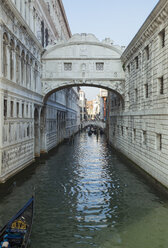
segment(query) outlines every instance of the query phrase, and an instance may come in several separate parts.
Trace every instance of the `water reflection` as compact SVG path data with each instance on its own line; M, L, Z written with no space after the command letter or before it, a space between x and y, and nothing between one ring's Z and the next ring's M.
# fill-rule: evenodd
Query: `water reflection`
M65 247L70 248L86 248L90 247L107 248L115 247L132 248L142 247L150 248L167 247L168 243L167 234L168 236L167 226L168 222L167 218L168 212L167 201L166 197L159 194L138 174L132 171L129 166L126 166L108 146L104 137L97 138L96 136L88 137L86 133L76 136L74 144L65 144L59 147L57 151L49 156L48 159L41 160L12 180L6 186L0 187L0 223L1 225L21 207L31 194L34 186L36 187L36 210L33 228L31 248L55 247L61 248Z

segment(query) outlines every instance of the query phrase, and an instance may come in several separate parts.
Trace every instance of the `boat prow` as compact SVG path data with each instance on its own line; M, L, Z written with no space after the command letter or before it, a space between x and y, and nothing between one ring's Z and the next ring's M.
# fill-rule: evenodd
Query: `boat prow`
M33 219L34 209L34 197L32 196L29 200L17 214L11 218L7 224L0 230L0 248L2 247L17 248L26 248L28 245L29 240L31 232Z

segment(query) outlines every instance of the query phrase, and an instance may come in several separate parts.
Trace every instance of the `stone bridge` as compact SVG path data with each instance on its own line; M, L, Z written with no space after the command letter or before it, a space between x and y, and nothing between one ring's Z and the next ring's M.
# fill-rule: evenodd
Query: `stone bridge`
M99 128L104 129L106 128L106 122L99 120L88 120L90 121L85 121L81 123L81 128L84 128L91 125L96 126Z
M62 89L66 87L81 86L93 86L106 89L111 90L122 97L124 97L125 83L125 77L120 58L124 48L112 44L114 43L109 39L107 39L101 42L92 34L77 34L71 37L68 41L62 41L52 46L48 46L47 49L42 58L43 69L42 76L42 91L44 98L44 102L48 97L49 95L58 90Z

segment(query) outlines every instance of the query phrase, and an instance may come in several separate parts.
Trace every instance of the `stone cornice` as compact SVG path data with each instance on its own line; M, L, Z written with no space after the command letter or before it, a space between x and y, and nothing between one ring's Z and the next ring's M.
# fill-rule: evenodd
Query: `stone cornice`
M104 60L107 61L112 60L116 61L120 61L120 58L117 58L113 57L115 58L110 57L112 58L108 57L110 58L104 57L91 57L93 58L87 57L74 57L76 58L72 57L63 57L57 58L59 57L55 57L51 58L44 58L41 60L46 61L44 60L50 61L48 60L53 61L51 60L57 61L55 60L62 61L73 61L78 60L82 61L80 60L84 61L82 60L95 61L93 60L104 61Z
M100 42L84 41L72 41L68 40L70 41L60 43L59 45L59 43L53 46L48 48L48 50L46 50L43 56L43 60L46 56L47 57L48 54L57 49L59 49L63 47L77 45L91 45L100 46L106 48L107 48L116 52L121 56L122 53L123 52L116 47L111 45L105 44L107 43Z
M125 63L142 45L143 44L155 33L156 29L158 29L160 24L164 23L166 18L168 18L168 1L166 0L160 0L159 2L148 17L142 26L132 40L126 49L123 53L121 57L122 61Z
M42 77L41 82L45 83L43 82L69 82L73 81L82 82L80 83L79 84L80 85L84 84L82 83L84 82L87 86L87 83L89 87L90 86L90 82L111 82L109 83L114 82L123 82L123 83L125 82L125 78L123 77L119 78L121 77L106 78L102 77L101 79L101 77L97 78L84 78L80 77L76 78L63 78L59 77L61 78L43 78ZM79 85L77 84L74 84L73 87L77 86Z
M68 35L69 33L69 39L72 35L68 21L65 11L62 1L63 0L58 0L58 1L62 15L67 29Z
M30 96L26 98L29 99L34 99L35 95L37 99L37 96L40 100L42 97L42 92L41 94L38 92L36 92L23 86L16 83L3 77L0 77L0 81L1 87L0 91L3 91L5 88L3 86L5 85L6 88L6 85L7 85L14 88L15 89L16 89L21 92L22 91L23 91ZM16 94L13 90L14 95L15 94L19 95L21 94L17 92Z
M128 111L127 113L127 109L124 113L122 111L122 116L160 116L162 117L163 115L167 116L168 114L168 110L167 108L163 109L164 108L159 108L157 109L150 109L146 110L132 111ZM119 116L115 113L110 116Z

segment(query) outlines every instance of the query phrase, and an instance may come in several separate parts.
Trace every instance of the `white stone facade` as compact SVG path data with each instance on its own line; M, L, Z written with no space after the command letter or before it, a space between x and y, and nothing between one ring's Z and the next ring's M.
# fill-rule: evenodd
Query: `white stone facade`
M59 40L65 40L70 38L71 34L64 10L61 0L54 1L34 0L30 1L14 0L0 0L0 62L0 100L0 177L0 181L2 182L29 164L34 160L35 156L39 156L41 152L46 152L61 142L64 138L68 137L77 131L79 126L79 113L78 100L79 102L78 88L67 89L51 94L49 99L44 100L41 87L41 73L42 69L41 60L41 56L46 46L53 44Z
M107 120L106 119L107 112L106 114L107 111L106 110L106 104L108 93L108 91L103 89L100 89L100 119L103 121Z
M93 99L93 114L95 119L99 119L100 117L100 95L97 95L95 99Z
M106 88L115 91L119 92L120 95L124 94L124 83L125 77L120 58L123 51L123 48L113 44L108 38L101 43L93 34L83 34L76 34L72 36L69 40L57 42L55 45L47 47L47 49L42 58L43 67L42 84L42 90L44 97L46 96L55 89L59 89L60 87L81 86L93 86Z
M121 106L120 97L113 93L109 93L109 118L108 122L109 128L109 137L110 143L138 165L155 179L168 188L168 168L167 164L168 158L168 56L168 0L161 0L152 12L132 41L124 52L121 58L122 59L126 77L125 86L124 106Z
M80 90L79 93L79 99L80 113L80 118L81 122L87 120L86 107L86 101L85 92L82 90Z
M107 123L108 135L110 143L158 181L168 188L168 171L167 167L168 155L168 46L168 0L161 0L152 12L123 54L123 49L115 45L108 39L102 42L98 41L93 34L77 34L72 37L61 0L34 0L30 1L14 0L0 0L0 62L0 111L0 182L4 181L9 177L26 166L33 161L35 156L48 151L65 139L77 132L80 125L80 110L78 105L79 97L79 86L96 86L110 90L107 105L108 119Z

